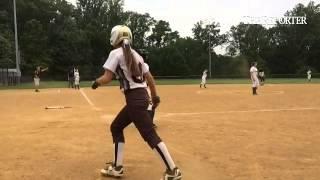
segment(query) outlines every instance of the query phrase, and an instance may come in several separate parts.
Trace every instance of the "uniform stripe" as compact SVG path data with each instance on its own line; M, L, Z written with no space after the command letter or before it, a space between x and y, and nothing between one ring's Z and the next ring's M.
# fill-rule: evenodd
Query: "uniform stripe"
M130 85L128 80L120 66L119 65L116 71L119 77L120 86L124 88L124 90L126 90L130 89Z
M114 146L115 150L114 148L114 165L117 166L122 166L123 162L123 157L124 143L118 142L119 143L115 143Z
M157 145L156 147L155 147L160 156L164 162L167 168L167 169L171 169L168 162L165 157L161 150Z
M115 143L114 146L115 150L114 148L114 165L117 166L117 162L118 158L117 160L118 156L117 157L118 153L118 143Z
M86 100L90 106L95 107L95 106L85 93L81 88L80 91L80 92L82 95Z
M166 146L163 142L160 142L155 148L158 153L164 162L167 168L167 169L172 170L176 167L174 162L173 161L171 156Z

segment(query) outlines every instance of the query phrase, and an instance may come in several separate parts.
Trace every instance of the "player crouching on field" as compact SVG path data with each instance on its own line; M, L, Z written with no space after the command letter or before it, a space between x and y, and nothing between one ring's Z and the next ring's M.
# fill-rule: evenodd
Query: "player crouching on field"
M119 25L112 28L110 42L114 49L110 53L108 58L103 66L105 73L92 84L92 88L95 89L100 85L109 83L112 79L114 75L118 75L120 83L123 88L126 101L126 104L113 121L110 127L113 139L114 147L114 161L104 169L100 170L102 175L114 177L122 177L124 172L123 165L123 155L125 139L123 131L127 126L133 122L143 138L154 151L159 155L167 169L163 176L163 180L180 180L182 176L180 171L176 166L165 144L158 135L152 124L151 116L149 115L147 110L148 106L148 94L146 89L148 84L150 88L153 105L156 107L160 104L160 99L157 94L154 79L150 72L148 67L141 56L133 49L131 48L132 40L132 34L130 29L127 26ZM143 179L151 179L153 178L146 177Z
M259 84L258 73L257 66L257 62L253 62L251 67L250 69L250 73L252 84L252 93L253 95L257 95L257 91Z

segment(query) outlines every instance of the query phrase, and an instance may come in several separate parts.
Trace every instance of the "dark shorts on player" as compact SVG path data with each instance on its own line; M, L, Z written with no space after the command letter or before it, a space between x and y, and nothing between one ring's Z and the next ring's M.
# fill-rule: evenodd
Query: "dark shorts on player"
M143 138L149 145L152 149L162 141L154 129L152 119L147 109L149 104L149 99L147 91L144 87L135 89L125 91L126 102L126 106L121 110L112 123L110 128L112 133L114 143L125 142L125 140L123 132L124 128L128 126L132 121L134 124Z

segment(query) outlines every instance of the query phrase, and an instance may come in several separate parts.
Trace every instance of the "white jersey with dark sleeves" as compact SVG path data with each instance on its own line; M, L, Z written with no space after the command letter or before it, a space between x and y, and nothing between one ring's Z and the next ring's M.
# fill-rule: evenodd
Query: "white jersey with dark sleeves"
M128 70L122 48L121 47L111 51L108 58L103 66L104 69L107 69L111 71L119 77L120 85L120 87L126 90L138 88L146 88L147 84L144 78L143 74L149 72L149 67L146 63L145 64L143 59L136 51L132 49L132 51L134 58L138 64L139 67L142 73L141 76L137 77L133 77L130 71Z

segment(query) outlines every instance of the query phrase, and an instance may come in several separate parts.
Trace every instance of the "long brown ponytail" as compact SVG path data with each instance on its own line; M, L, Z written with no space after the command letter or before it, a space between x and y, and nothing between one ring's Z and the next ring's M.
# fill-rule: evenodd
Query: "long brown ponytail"
M143 75L142 74L142 73L137 63L137 62L132 53L130 44L129 40L125 39L124 39L122 43L122 47L124 56L125 57L126 65L129 71L131 72L132 76L138 77Z

